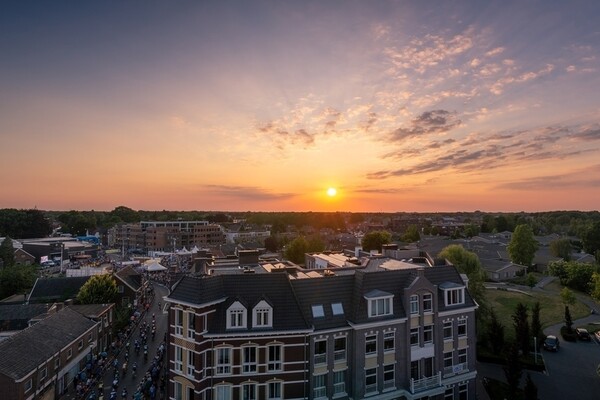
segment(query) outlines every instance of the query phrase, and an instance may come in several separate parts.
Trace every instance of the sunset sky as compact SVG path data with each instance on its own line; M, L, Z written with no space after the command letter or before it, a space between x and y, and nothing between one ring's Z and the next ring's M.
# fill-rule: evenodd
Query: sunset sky
M600 1L244 1L2 1L0 10L0 208L34 208L46 210L110 210L120 205L143 210L382 211L532 211L600 208ZM336 196L326 196L329 187L338 189Z

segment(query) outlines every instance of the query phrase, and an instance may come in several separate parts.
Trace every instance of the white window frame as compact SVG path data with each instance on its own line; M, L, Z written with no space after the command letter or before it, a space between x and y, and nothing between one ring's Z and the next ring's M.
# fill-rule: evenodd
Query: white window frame
M174 345L174 360L173 358L174 364L174 370L178 372L182 372L183 370L183 348L180 346Z
M377 355L377 337L376 333L371 335L367 335L365 338L365 355L368 356ZM368 350L369 347L372 347L372 350Z
M313 319L314 318L322 318L325 316L324 311L323 305L321 304L316 304L318 305L313 305L311 306Z
M368 314L369 318L382 316L389 315L393 315L393 295L383 297L368 299Z
M284 348L282 344L278 343L272 343L267 345L267 371L281 371L283 363L283 350ZM275 354L272 354L271 349L276 349ZM277 358L272 358L273 355L278 356Z
M345 381L346 379L346 371L348 370L343 369L345 370L334 371L333 375L334 383L333 385L334 389L334 396L337 395L342 395L346 393Z
M395 387L395 364L388 364L383 366L383 389L390 389ZM389 378L391 373L391 379L386 379L386 375L387 373L387 378Z
M461 364L466 364L467 362L467 349L465 348L461 349L458 349L458 363Z
M321 340L315 340L313 345L314 355L314 365L319 365L326 364L327 362L327 339L323 339ZM324 350L325 349L323 353L317 353L317 344L320 344L323 343L325 344Z
M232 347L216 347L215 350L215 375L227 375L231 374L232 370ZM221 354L226 355L227 362L221 363Z
M67 359L70 359L72 356L72 352L73 354L72 348L69 348L67 352Z
M193 350L188 349L187 352L187 375L191 377L195 376L194 375L195 367L195 354Z
M183 336L183 310L179 308L175 308L174 311L174 320L175 330L174 334L178 336Z
M384 332L383 343L383 349L384 353L393 352L395 351L395 331ZM391 347L386 347L388 346L391 341Z
M412 328L410 329L409 338L409 342L411 346L416 347L420 346L421 341L420 338L420 329L421 328L417 327L416 328ZM413 343L413 339L415 339L416 337L416 341L417 342Z
M336 316L339 315L344 315L344 312L343 305L341 302L331 303L332 313L332 314Z
M378 392L377 387L377 367L366 369L365 370L365 394L367 395L374 394ZM374 382L370 383L368 383L370 378L374 378Z
M283 382L278 380L274 381L271 381L267 382L267 400L282 400L284 399L283 392ZM275 387L279 388L275 390L274 389Z
M247 310L240 302L236 301L227 309L227 329L243 329L247 327Z
M462 337L467 336L467 318L458 318L457 321L457 335L458 337ZM463 331L465 332L460 332Z
M423 295L423 311L426 312L433 312L433 297L431 293L426 293L424 294Z
M24 392L26 393L30 391L32 389L33 383L32 378L30 378L25 384L24 388L25 390Z
M454 387L452 386L445 388L444 399L445 400L453 400L454 398Z
M424 344L428 344L433 343L434 337L434 326L432 325L425 325L423 328L423 342ZM427 334L429 331L429 338L427 338Z
M454 364L453 357L453 351L449 351L451 352L444 352L443 355L443 365L445 369L450 368L452 368Z
M45 379L48 375L47 367L44 367L44 368L40 370L39 379L41 381Z
M242 359L242 373L247 374L256 373L258 368L258 347L254 345L245 346L241 347Z
M409 299L410 305L410 314L412 315L419 314L419 296L417 295L411 295Z
M316 399L326 398L326 394L327 390L326 379L327 375L325 372L324 374L320 374L316 375L313 376L313 397Z
M446 306L451 306L455 305L464 304L465 300L465 293L464 295L465 287L460 287L462 288L457 288L445 289L444 297Z
M192 311L188 311L187 314L187 337L192 339L195 338L195 322L196 316L194 312Z
M447 321L443 323L443 339L445 340L449 340L453 339L453 322L451 321ZM449 330L449 335L447 335L447 334Z
M334 362L338 362L345 361L347 357L347 340L346 336L336 336L338 337L334 337ZM344 342L343 343L343 348L338 348L336 344Z
M183 386L181 382L175 381L174 384L174 399L177 400L183 400Z
M231 400L232 398L232 385L230 384L220 384L215 386L214 385L215 400Z
M458 387L458 396L459 400L468 400L468 384L466 383L460 383ZM463 394L464 396L464 397L462 396Z
M241 400L258 400L257 393L258 385L255 383L243 383L240 387L240 396ZM246 390L250 390L247 393Z
M262 299L253 309L253 327L262 328L272 328L273 310L270 304L263 300Z
M54 369L57 370L60 366L60 356L56 358L54 364Z

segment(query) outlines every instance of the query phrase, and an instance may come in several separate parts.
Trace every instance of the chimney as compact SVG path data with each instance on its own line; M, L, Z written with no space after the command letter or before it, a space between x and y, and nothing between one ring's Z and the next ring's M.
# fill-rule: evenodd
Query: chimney
M258 264L259 258L259 251L257 250L240 250L238 251L238 255L239 265L241 266L245 265Z
M362 251L362 247L360 246L356 246L355 249L355 257L358 259L360 256L360 252Z

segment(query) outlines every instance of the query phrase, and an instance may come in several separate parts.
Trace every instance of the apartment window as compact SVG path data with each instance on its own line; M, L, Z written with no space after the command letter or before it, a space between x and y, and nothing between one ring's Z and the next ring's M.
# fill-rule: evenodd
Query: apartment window
M384 352L390 352L394 351L395 347L395 332L391 331L393 332L386 332L384 335L384 339L383 346Z
M334 361L342 361L346 360L346 337L338 337L334 339Z
M444 340L451 339L452 339L453 335L452 328L453 328L453 324L452 321L447 321L449 322L444 322L443 329L443 334Z
M179 309L175 309L174 314L175 312L175 335L183 336L183 310Z
M369 317L374 317L393 314L392 299L393 295L377 298L368 298L369 306L368 308L369 312Z
M253 327L272 327L272 307L266 301L262 300L254 307L253 312Z
M344 312L342 303L332 303L331 306L333 315L344 315Z
M335 371L334 374L334 395L337 394L343 394L346 392L345 389L345 380L346 370L341 370L343 371Z
M25 393L29 392L28 391L32 389L32 379L30 379L26 382L25 387Z
M452 367L453 365L453 353L451 352L445 352L444 355L444 366L445 368Z
M257 385L253 383L248 383L250 384L242 384L241 390L242 394L242 400L257 400Z
M283 399L282 392L282 382L278 381L271 381L273 382L268 382L267 389L267 399L270 400L281 400Z
M365 347L365 354L369 355L372 354L376 354L377 352L377 337L376 335L372 335L370 336L366 336Z
M395 387L395 365L393 364L388 364L390 365L385 365L383 368L384 389L387 389Z
M183 351L182 347L177 346L173 346L175 347L174 366L175 371L181 372L183 367Z
M420 374L420 365L418 360L416 361L411 361L411 366L410 364L411 370L411 378L415 380L416 380L420 379L421 375Z
M67 353L67 359L70 359L72 356L72 350L70 347Z
M425 358L422 360L423 364L423 374L425 377L429 377L433 376L434 367L433 364L433 357L429 357L431 358Z
M196 320L194 312L187 312L188 322L187 337L193 339L195 336L195 320Z
M468 400L468 385L465 383L458 385L459 400Z
M419 312L419 299L417 295L414 295L410 296L410 313L413 314L418 314Z
M247 373L256 372L257 368L257 347L253 346L247 346L242 348L242 372Z
M232 360L231 355L231 348L218 348L215 350L216 354L216 375L225 374L231 374L231 364Z
M326 374L322 374L318 375L313 376L313 396L315 399L318 398L326 397Z
M462 336L466 336L467 334L467 319L465 318L459 318L457 322L457 332L459 337Z
M45 379L47 376L47 369L45 366L41 371L40 369L39 377L40 381Z
M326 362L327 343L326 340L320 340L314 342L314 364L325 364Z
M450 388L446 388L444 395L444 400L453 400L454 398L454 388L452 387L448 387Z
M83 340L80 340L78 343L78 350L81 350L83 347Z
M267 349L268 353L268 358L267 369L270 371L277 371L282 369L282 346L278 344L274 345L269 345Z
M428 293L423 295L423 311L426 312L432 312L433 310L432 294Z
M369 369L365 369L365 393L368 394L376 393L377 391L377 368L373 368Z
M466 364L467 362L467 349L459 349L458 352L458 360L459 364Z
M227 311L227 329L246 328L246 309L240 302L236 302L231 305Z
M186 400L194 400L194 388L192 387L187 387L187 395Z
M232 389L231 385L216 385L214 391L215 389L215 396L216 400L231 400L232 398Z
M433 341L433 325L428 325L423 327L423 336L424 344L432 343Z
M92 342L93 338L93 336L91 332L88 336L88 344Z
M419 329L418 327L416 328L411 328L410 333L410 342L411 346L419 346Z
M194 359L195 355L193 351L188 349L187 354L187 374L188 376L192 376L194 375L195 365Z
M313 318L319 318L324 317L324 309L322 305L313 305L312 308L312 312Z
M446 306L449 306L459 304L463 304L464 302L464 288L457 288L453 289L449 289L445 291L445 294Z
M182 400L183 398L183 387L181 383L176 381L174 383L174 399L177 400Z

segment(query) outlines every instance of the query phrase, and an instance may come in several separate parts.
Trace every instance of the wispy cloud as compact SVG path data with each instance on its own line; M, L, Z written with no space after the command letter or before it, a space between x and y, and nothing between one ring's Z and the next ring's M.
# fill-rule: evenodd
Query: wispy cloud
M203 185L199 188L204 192L210 193L228 198L243 199L263 201L288 199L296 196L296 194L290 193L276 193L260 187L248 186L213 185Z
M387 138L389 141L400 142L408 138L419 136L423 136L431 134L439 134L447 132L460 125L461 121L457 118L455 113L450 112L446 110L433 110L424 112L411 121L410 126L399 128L390 133Z
M542 190L564 189L585 187L596 188L600 188L600 163L586 168L564 174L544 175L518 180L511 182L506 182L496 186L497 189L504 189L521 191Z

